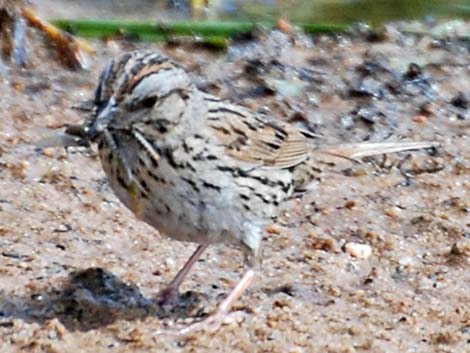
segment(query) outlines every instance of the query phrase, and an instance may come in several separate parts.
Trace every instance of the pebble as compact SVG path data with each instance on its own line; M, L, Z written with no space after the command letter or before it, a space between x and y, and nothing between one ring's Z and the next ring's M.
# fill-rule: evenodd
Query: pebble
M453 255L465 257L467 258L470 263L470 240L468 239L463 239L454 243L451 248L450 254Z
M272 234L281 234L281 228L278 227L274 225L272 226L271 226L266 229L267 233Z
M413 120L415 123L422 124L423 124L427 122L427 117L423 115L418 115L414 117L413 116Z
M344 251L352 256L357 258L360 259L365 259L369 258L372 254L372 249L369 245L352 242L349 242L344 245Z
M173 258L169 257L167 257L164 261L164 263L166 267L171 269L175 267L175 262Z
M400 257L399 263L400 265L405 267L407 266L411 266L413 265L415 261L413 257L411 256L405 256L401 258Z

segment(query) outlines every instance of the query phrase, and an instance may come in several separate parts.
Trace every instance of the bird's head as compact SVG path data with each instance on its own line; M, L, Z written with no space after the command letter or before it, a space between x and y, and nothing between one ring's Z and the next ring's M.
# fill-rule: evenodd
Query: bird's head
M166 133L179 124L190 90L194 89L194 85L185 71L177 64L168 58L156 52L135 52L125 53L111 61L102 72L95 94L93 113L88 125L88 134L92 140L106 130L123 130L130 129L134 123L147 124L158 133Z

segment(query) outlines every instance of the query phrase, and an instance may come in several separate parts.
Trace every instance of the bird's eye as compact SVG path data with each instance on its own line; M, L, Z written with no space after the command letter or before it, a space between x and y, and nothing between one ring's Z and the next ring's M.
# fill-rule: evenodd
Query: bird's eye
M140 102L140 105L145 108L151 108L155 105L157 101L157 97L155 96L151 96L146 98Z

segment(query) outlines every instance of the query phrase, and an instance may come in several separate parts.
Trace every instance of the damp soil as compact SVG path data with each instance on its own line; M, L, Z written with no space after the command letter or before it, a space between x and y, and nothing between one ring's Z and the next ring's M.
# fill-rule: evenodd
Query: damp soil
M470 352L470 44L458 37L436 38L426 34L405 34L396 23L376 32L361 28L346 34L309 37L294 32L260 31L232 42L227 52L215 52L189 43L143 44L114 40L92 42L96 50L88 71L67 71L36 33L28 34L28 63L22 69L4 60L0 68L0 352L6 352L313 352ZM318 143L396 140L433 140L442 144L437 149L379 157L358 163L337 159L321 165L323 180L288 203L284 211L263 234L262 268L255 282L233 307L233 313L216 332L198 332L182 338L167 334L209 314L236 283L244 271L242 254L236 249L221 245L210 248L196 265L181 289L180 306L169 312L160 308L155 298L195 249L195 244L172 241L140 221L119 203L109 187L94 148L35 148L35 141L60 131L67 124L79 124L86 115L72 107L91 97L100 71L111 57L136 47L159 50L182 63L202 89L292 123L308 126L319 135Z

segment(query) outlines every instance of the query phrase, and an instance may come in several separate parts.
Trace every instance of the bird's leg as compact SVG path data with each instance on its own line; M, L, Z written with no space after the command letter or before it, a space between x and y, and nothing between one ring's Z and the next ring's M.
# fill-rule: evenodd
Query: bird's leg
M259 245L258 243L254 249L245 245L244 249L244 257L245 263L248 268L243 276L234 288L218 307L215 313L211 315L223 319L224 316L229 313L232 305L235 301L239 299L244 292L249 286L252 282L256 274L259 264L258 251Z
M235 287L219 306L216 312L212 315L218 316L222 319L230 310L232 305L235 301L239 299L244 292L249 286L252 282L256 274L255 268L249 268Z
M248 266L247 270L229 294L216 309L216 311L205 318L201 321L196 322L182 329L175 331L167 331L165 330L157 332L157 335L163 335L186 336L186 335L202 331L207 331L212 332L218 330L228 315L234 302L239 299L252 282L258 270L259 265L258 260L258 250L259 244L254 243L252 247L244 246L245 260ZM193 256L197 255L198 249ZM172 283L177 280L175 279ZM204 250L203 248L200 252Z
M234 302L237 301L253 281L259 266L258 261L257 250L253 250L247 246L245 249L245 261L248 265L248 269L240 280L225 299L221 303L213 314L211 314L202 321L193 324L177 332L178 335L185 335L197 331L215 331L223 324L224 320L229 314L231 308Z
M178 302L179 297L178 290L181 284L191 268L201 255L208 246L207 243L203 245L199 245L195 251L173 279L166 288L159 293L158 297L158 301L161 306L165 308L171 307L175 306Z
M241 279L227 297L222 302L214 313L205 318L204 320L193 324L180 330L175 334L179 335L186 335L198 331L216 331L222 325L234 302L240 298L240 297L252 282L256 274L255 268L251 267L245 273Z

